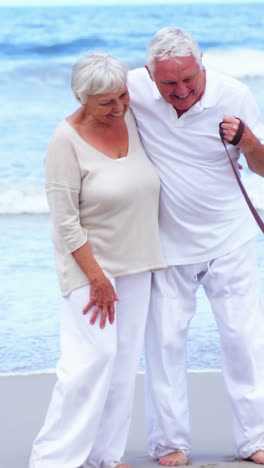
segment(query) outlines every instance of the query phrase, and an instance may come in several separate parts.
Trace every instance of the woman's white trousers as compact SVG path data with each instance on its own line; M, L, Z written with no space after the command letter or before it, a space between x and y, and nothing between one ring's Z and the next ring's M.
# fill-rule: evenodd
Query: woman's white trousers
M165 270L154 273L152 298L146 333L147 395L149 446L151 456L157 458L178 449L189 455L191 449L188 400L188 392L186 378L186 342L188 327L195 310L196 301L195 296L198 287L202 285L208 297L218 326L222 349L222 368L233 416L234 437L239 456L245 458L260 449L264 450L264 307L254 245L249 242L227 255L209 262L191 265L172 266Z
M99 329L99 320L93 325L89 324L90 314L83 315L82 310L89 300L89 285L72 292L64 301L61 322L61 355L57 370L58 380L55 386L45 422L34 443L29 468L76 468L80 466L99 468L110 468L119 462L124 452L131 418L136 371L141 353L149 304L151 272L146 272L115 279L114 283L119 300L116 304L116 318L113 325L107 323L104 329Z

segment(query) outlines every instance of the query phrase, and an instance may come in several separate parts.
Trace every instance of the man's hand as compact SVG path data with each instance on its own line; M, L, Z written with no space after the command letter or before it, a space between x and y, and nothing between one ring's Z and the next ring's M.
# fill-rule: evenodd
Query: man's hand
M264 175L264 144L261 144L260 142L247 125L243 121L244 125L244 130L241 136L236 144L244 155L247 161L248 166L251 171L263 177ZM223 120L221 124L221 129L223 132L224 140L230 143L233 139L237 132L239 127L240 121L237 117L233 116L224 116Z
M237 117L233 116L224 116L223 120L221 124L221 128L224 136L225 141L229 143L233 140L236 135L237 134L240 123L240 121ZM240 138L237 144L238 145L240 140Z

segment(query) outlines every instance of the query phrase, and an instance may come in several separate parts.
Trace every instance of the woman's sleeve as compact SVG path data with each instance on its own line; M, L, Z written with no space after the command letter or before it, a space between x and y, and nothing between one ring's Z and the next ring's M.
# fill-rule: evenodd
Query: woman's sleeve
M80 225L79 200L79 196L81 188L81 171L74 147L71 141L63 134L55 135L49 145L45 161L46 191L48 202L55 231L55 234L63 244L69 254L83 245L87 240L87 235L86 230Z

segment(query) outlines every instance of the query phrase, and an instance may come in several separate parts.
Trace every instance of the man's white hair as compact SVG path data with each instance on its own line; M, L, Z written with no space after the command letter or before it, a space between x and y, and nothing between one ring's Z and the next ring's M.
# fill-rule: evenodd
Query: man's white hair
M74 64L72 71L71 85L73 93L78 101L82 104L86 103L89 95L108 93L112 93L116 92L126 84L127 76L127 68L120 60L108 54L100 52L88 52L81 56L81 58Z
M172 56L173 57L183 57L192 55L200 66L202 67L202 55L197 43L189 33L178 27L170 26L161 29L154 35L149 44L147 54L147 64L151 72L153 72L155 67L155 60L165 60Z

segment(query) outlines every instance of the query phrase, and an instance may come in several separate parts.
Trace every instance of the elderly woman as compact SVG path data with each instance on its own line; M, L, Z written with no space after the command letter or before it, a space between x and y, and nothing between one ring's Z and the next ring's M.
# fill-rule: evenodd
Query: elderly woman
M57 270L64 301L61 320L61 355L57 370L58 380L54 390L44 425L34 443L30 463L31 468L126 467L121 461L127 438L132 407L134 383L143 340L149 302L151 271L165 267L159 244L158 215L159 179L143 150L132 113L129 109L129 96L126 84L126 69L117 59L103 53L90 53L83 57L73 68L72 81L72 91L81 105L74 113L59 124L49 146L46 161L46 190L54 227L53 235Z

